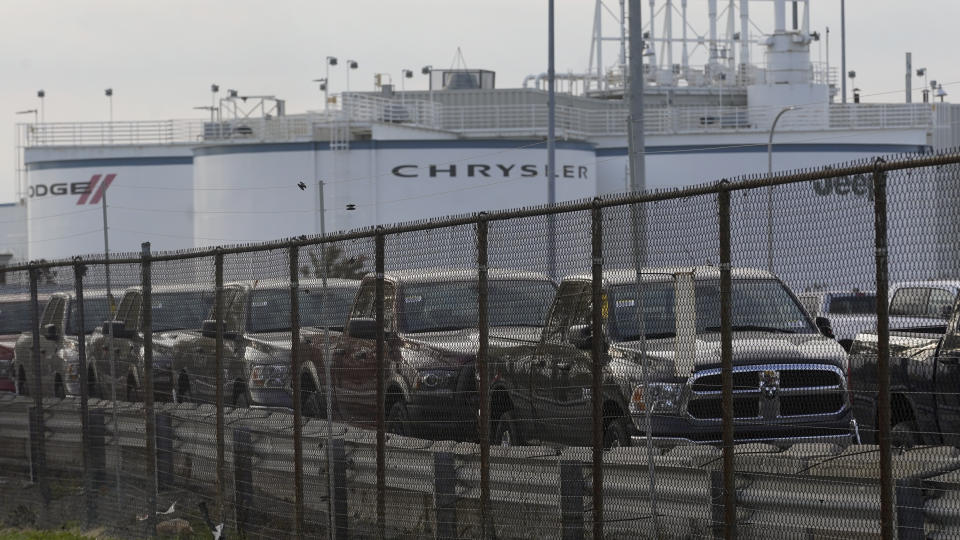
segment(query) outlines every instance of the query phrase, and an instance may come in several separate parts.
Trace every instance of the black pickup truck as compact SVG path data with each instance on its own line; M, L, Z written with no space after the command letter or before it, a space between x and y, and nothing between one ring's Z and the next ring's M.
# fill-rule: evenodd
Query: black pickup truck
M953 299L952 312L944 324L906 328L892 329L890 333L889 362L891 385L891 410L892 444L898 447L908 447L920 444L943 444L960 446L960 330L960 295ZM860 426L864 442L875 442L878 424L877 335L872 333L862 333L855 339L850 352L850 384L855 416Z
M498 348L491 360L491 417L495 444L510 445L534 442L581 446L591 444L592 408L592 340L602 338L601 388L605 446L622 446L644 441L647 429L657 445L721 442L720 271L714 267L652 268L636 269L604 271L602 302L604 336L592 336L592 284L589 274L563 279L539 341L508 349ZM732 270L733 375L735 437L738 442L762 441L780 444L802 441L827 441L846 443L850 441L851 419L845 380L846 356L841 346L826 336L826 321L812 322L789 289L768 271L738 268ZM642 362L648 360L648 380L644 382Z
M388 432L444 440L475 440L477 435L477 399L475 362L478 350L478 283L476 270L437 268L436 269L388 271L384 276L384 336L385 417ZM341 419L366 427L374 426L378 411L376 387L377 375L376 277L368 274L362 282L344 332L332 350L332 382L335 411ZM488 275L489 349L514 346L539 337L547 307L556 290L555 283L542 274L490 268ZM318 355L322 355L322 340L313 340Z

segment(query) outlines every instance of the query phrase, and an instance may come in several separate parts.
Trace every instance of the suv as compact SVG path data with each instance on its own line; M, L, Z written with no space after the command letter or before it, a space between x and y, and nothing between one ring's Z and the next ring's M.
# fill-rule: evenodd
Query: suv
M104 321L103 327L95 330L89 339L87 348L88 368L93 373L103 374L102 380L115 370L117 387L125 390L126 401L138 401L142 398L143 372L143 350L142 287L136 286L125 290L112 320ZM154 333L154 340L162 343L176 338L175 332L184 329L199 329L204 317L211 308L213 300L213 292L209 286L191 285L153 285L151 294L152 329ZM78 377L79 359L74 356L70 360L68 366L69 377L67 387L67 394L78 394L80 390ZM159 398L167 400L170 393L170 379L163 381L156 381L154 394ZM113 367L107 349L111 338L113 342Z
M647 416L650 422L649 434L658 444L719 443L722 437L719 268L712 267L645 269L638 274L634 269L606 270L603 277L603 336L592 336L592 279L588 274L563 279L541 336L537 342L503 350L491 365L491 415L494 441L504 446L535 441L581 446L591 444L592 408L592 340L603 339L601 371L604 445L608 447L626 445L645 440ZM823 335L789 290L774 275L762 270L732 269L732 304L734 407L736 441L761 441L783 444L799 440L850 441L851 419L845 380L846 354L836 341ZM649 368L647 385L642 377L642 359L645 354Z
M876 292L863 292L856 289L850 292L832 291L818 291L804 292L798 295L801 302L808 313L815 317L828 317L836 339L847 351L858 333L876 328Z
M475 440L477 411L475 361L478 350L478 284L476 271L460 269L431 269L387 272L384 276L384 345L385 415L388 430L394 433L432 438ZM332 353L332 383L337 411L345 420L368 427L374 423L378 412L376 396L377 366L376 277L368 274L362 282L344 332ZM488 273L489 348L514 347L540 335L547 307L556 290L555 284L543 274L490 269Z
M251 348L265 348L280 343L291 341L290 322L290 284L285 280L273 280L224 285L223 298L224 321L223 328L223 346L224 394L235 407L247 407L252 401L247 384L250 377L247 351ZM199 331L184 331L169 339L156 340L153 346L157 381L170 380L172 385L172 397L174 401L190 401L213 402L216 395L216 326L214 306ZM301 279L299 285L301 304L312 305L306 298L320 293L322 284L320 279ZM320 331L307 328L304 333Z
M69 378L68 365L76 365L74 361L78 354L77 345L80 338L84 339L110 316L106 290L87 290L84 294L84 328L78 328L78 312L73 292L59 292L51 294L39 318L40 332L38 358L44 383L44 394L65 398ZM33 362L33 332L24 332L17 340L15 347L14 367L18 394L28 394L34 371ZM98 371L91 369L89 373L90 396L104 397L106 387Z
M324 367L323 360L324 340L331 344L338 339L360 284L359 280L349 279L327 278L327 287L312 281L306 286L301 281L299 304L299 314L301 329L301 371L299 375L301 383L301 411L305 416L326 417L326 402L322 391L325 387ZM291 374L291 354L292 346L290 334L273 334L252 339L245 351L245 363L249 369L248 386L252 404L259 406L289 408L293 406L293 378ZM315 342L319 347L310 347ZM289 303L286 308L289 313Z

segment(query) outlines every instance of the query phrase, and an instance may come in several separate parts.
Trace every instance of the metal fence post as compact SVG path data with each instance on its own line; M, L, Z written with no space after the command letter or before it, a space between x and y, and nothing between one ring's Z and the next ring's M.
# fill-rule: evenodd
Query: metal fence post
M880 467L881 538L888 540L893 538L894 500L891 453L891 414L889 358L889 346L888 279L886 175L881 169L882 159L878 158L875 163L873 178L875 222L875 244L877 323L877 350L878 406L878 424Z
M173 441L174 433L172 420L172 416L166 412L160 412L156 414L156 436L157 458L157 480L158 490L170 488L174 486L173 463Z
M340 438L332 441L331 447L332 469L328 469L328 475L332 475L332 482L333 488L331 510L333 514L333 531L330 538L347 539L349 535L348 496L346 474L346 462L345 441Z
M300 340L299 296L299 248L297 244L292 244L289 249L290 303L291 345L291 380L293 388L293 408L294 430L293 428L295 505L294 512L296 538L303 538L304 532L303 470L301 393L300 356L299 352Z
M385 499L386 495L385 476L385 389L384 356L385 351L384 312L384 238L382 227L378 227L375 238L375 261L376 291L375 305L377 329L376 350L376 394L377 410L376 417L377 439L377 470L376 474L377 482L377 528L380 539L386 537Z
M234 503L235 517L238 531L241 537L245 537L248 530L250 508L253 498L253 476L252 472L253 460L253 438L250 429L246 427L238 427L233 430L233 454L235 498Z
M604 354L603 348L605 341L602 317L603 310L601 304L603 300L602 291L603 284L602 233L602 210L599 199L594 199L591 215L592 261L592 334L591 363L592 379L591 390L592 412L592 478L593 537L598 540L603 538L603 513L604 509L603 492L603 426L601 385L601 361Z
M490 519L490 484L489 464L490 442L489 431L490 421L489 382L488 357L489 343L488 298L488 223L486 213L481 213L477 225L478 285L478 342L477 367L479 379L478 395L480 416L479 425L480 457L480 491L481 539L492 535Z
M456 471L454 455L449 452L436 452L434 456L434 497L436 520L436 526L435 535L437 539L452 539L457 538L456 487Z
M722 419L723 495L724 537L730 539L737 537L736 508L736 496L734 450L732 348L731 248L730 202L729 182L722 181L717 195L718 204L721 319L721 353Z
M141 311L143 340L143 392L145 421L146 451L146 466L148 511L147 530L151 533L156 530L156 511L158 484L157 475L156 419L154 412L152 309L152 295L151 254L149 241L142 243L141 277L142 295Z
M585 489L585 484L583 476L583 463L579 461L562 460L559 467L560 477L560 502L561 524L561 537L565 540L581 540L585 537L584 524L583 500Z
M217 513L222 523L226 521L224 508L225 500L225 486L226 482L225 457L224 385L225 386L223 365L224 347L224 332L223 295L224 291L223 278L223 267L224 259L222 250L217 248L214 256L215 286L214 313L215 325L215 365L216 375L215 403L216 413L216 482L215 501ZM177 385L178 381L174 380L172 384Z
M92 525L96 517L96 499L94 492L91 464L91 444L88 408L89 384L87 376L86 340L80 339L78 343L78 374L80 390L80 410L84 490L87 508L87 526ZM78 327L85 328L84 298L83 293L83 278L86 273L86 267L78 257L74 263L75 294L77 305Z
M39 268L32 265L29 271L30 279L30 289L32 312L32 358L34 370L33 384L28 387L34 398L34 407L31 411L30 421L31 431L31 480L39 485L45 506L49 504L50 497L46 479L45 429L43 411L42 371L40 349L40 313L38 293Z

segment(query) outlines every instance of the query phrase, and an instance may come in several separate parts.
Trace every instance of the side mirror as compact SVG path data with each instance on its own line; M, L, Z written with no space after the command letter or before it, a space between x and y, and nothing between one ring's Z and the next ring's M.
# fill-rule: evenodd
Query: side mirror
M59 329L56 324L48 324L43 326L42 330L42 334L44 338L52 341L59 339Z
M583 350L588 350L592 349L593 344L592 329L590 325L575 325L570 327L568 334L568 341L577 348Z
M835 339L835 335L833 331L831 321L826 317L816 317L815 321L817 327L823 335L831 339Z
M110 320L108 321L104 321L102 329L104 335L111 335L115 338L124 339L129 339L133 337L134 333L132 330L127 330L125 326L125 322L121 320Z
M347 322L346 335L352 338L369 340L377 338L377 329L376 319L370 318L352 318Z
M203 320L201 328L201 333L204 337L213 338L215 339L217 334L217 320ZM223 332L223 339L237 339L237 332L228 331L224 327ZM221 322L222 329L225 325Z

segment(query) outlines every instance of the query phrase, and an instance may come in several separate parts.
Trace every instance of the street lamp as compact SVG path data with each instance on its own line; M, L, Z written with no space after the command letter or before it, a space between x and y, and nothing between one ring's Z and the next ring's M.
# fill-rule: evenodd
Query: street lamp
M403 69L401 72L401 79L400 77L401 85L401 92L405 91L404 79L409 79L413 77L413 71L409 69Z
M349 92L350 70L354 70L358 68L358 62L351 60L347 60L346 65L346 91Z
M772 237L773 229L773 214L772 210L773 200L773 187L768 185L767 190L767 270L773 272L773 241ZM773 135L778 121L782 115L797 108L796 106L787 106L780 110L773 120L769 133L767 153L768 153L768 178L772 178L773 173L772 168Z
M112 137L113 125L112 127L113 119L113 108L112 104L113 90L112 88L106 88L104 92L108 100L109 106L109 142L112 143Z
M40 104L39 108L40 112L40 119L42 123L45 123L44 109L44 105L45 91L41 89L37 91L37 96L40 100Z
M320 82L320 89L324 94L324 111L328 111L329 105L328 89L329 83L329 70L330 66L336 66L338 63L338 59L333 56L327 56L325 63L325 77L321 79L315 79L314 82Z
M422 67L421 73L428 76L428 82L429 100L432 104L433 100L433 96L432 73L433 69L432 65L427 65Z

